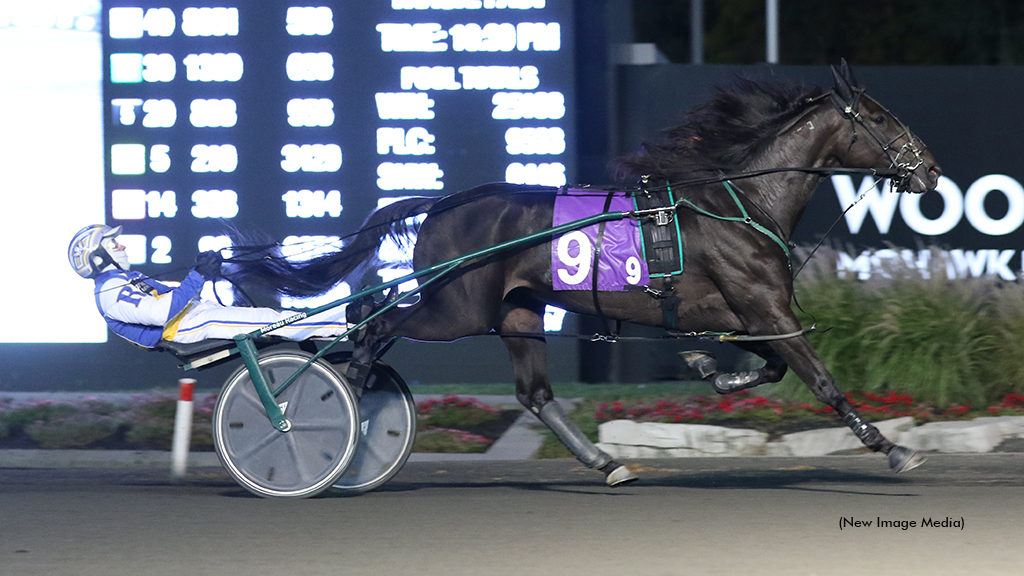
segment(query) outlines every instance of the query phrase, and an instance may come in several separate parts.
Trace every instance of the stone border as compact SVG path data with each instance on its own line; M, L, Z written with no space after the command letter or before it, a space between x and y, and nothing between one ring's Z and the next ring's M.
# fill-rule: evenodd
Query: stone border
M698 424L639 423L628 420L615 420L599 425L599 447L615 458L665 458L743 456L806 457L866 450L850 429L843 427L814 430L788 434L770 442L766 433L750 430ZM946 453L989 453L1008 440L1024 439L1024 416L1002 416L960 421L934 422L915 427L911 416L873 423L890 440L913 449Z

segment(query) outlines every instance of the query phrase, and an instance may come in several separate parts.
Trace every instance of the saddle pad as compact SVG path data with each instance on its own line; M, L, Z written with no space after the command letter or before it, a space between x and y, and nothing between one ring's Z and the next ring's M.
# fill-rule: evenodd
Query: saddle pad
M632 219L624 218L595 224L552 237L552 282L555 290L592 290L595 248L601 243L598 260L597 291L625 291L628 285L649 285L649 271L643 255L639 222ZM634 210L634 201L623 192L568 188L560 191L555 198L553 226L565 224L602 213L611 194L611 200L606 211L617 212Z

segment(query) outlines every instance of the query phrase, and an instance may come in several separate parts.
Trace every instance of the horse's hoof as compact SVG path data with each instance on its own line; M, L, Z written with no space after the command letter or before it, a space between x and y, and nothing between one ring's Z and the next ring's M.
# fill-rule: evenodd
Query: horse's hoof
M636 475L624 465L620 465L606 475L606 484L610 487L618 487L635 481L639 479L637 475Z
M925 462L927 459L911 449L902 446L896 445L890 451L887 456L891 470L897 473L905 472L913 469L919 466Z
M678 353L689 368L697 372L701 379L705 379L715 374L717 370L717 361L715 357L711 352L700 350L693 350L691 351L684 351Z
M734 373L721 373L712 378L710 382L716 393L724 395L755 387L763 383L763 379L761 373L757 371L745 371Z

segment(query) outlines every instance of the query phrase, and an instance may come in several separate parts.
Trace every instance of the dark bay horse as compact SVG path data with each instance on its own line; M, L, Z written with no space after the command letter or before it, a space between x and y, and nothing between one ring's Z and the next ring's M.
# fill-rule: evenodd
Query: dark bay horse
M887 454L890 467L898 473L916 467L924 460L910 449L895 445L857 414L805 336L792 309L793 277L786 245L815 189L827 174L851 168L890 176L898 191L921 193L933 190L942 171L922 142L857 84L845 63L833 72L835 85L828 93L784 84L739 80L690 113L686 124L667 130L660 140L621 160L621 175L644 178L649 188L670 186L691 205L676 203L672 212L680 225L686 268L662 287L676 297L671 316L652 291L597 292L553 290L551 239L543 239L465 264L425 288L414 306L392 308L370 321L358 336L348 379L359 386L379 349L395 337L427 341L445 341L497 331L511 354L518 400L547 424L581 462L604 472L609 486L636 479L634 474L591 443L555 404L547 373L543 321L545 303L574 312L653 326L672 326L685 331L711 331L786 337L740 344L765 359L765 366L754 372L719 374L710 358L696 355L688 359L722 393L780 380L789 367L871 450ZM370 263L385 236L408 232L408 217L426 213L416 240L413 263L416 270L552 227L555 189L492 183L443 198L418 198L398 202L374 212L354 239L339 252L298 264L271 258L237 262L236 276L243 285L261 284L286 295L306 296L322 293ZM750 219L725 223L705 213L740 216L739 202ZM732 198L722 182L728 177L736 191Z

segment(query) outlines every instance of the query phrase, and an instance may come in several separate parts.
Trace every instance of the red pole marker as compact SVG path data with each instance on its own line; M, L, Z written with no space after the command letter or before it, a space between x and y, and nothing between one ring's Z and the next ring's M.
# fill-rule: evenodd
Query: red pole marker
M179 397L175 417L174 431L172 443L172 476L181 477L185 475L189 450L193 413L193 396L196 379L179 379Z
M193 397L194 389L196 382L194 379L180 379L179 382L180 391L179 398L180 401L193 402Z

